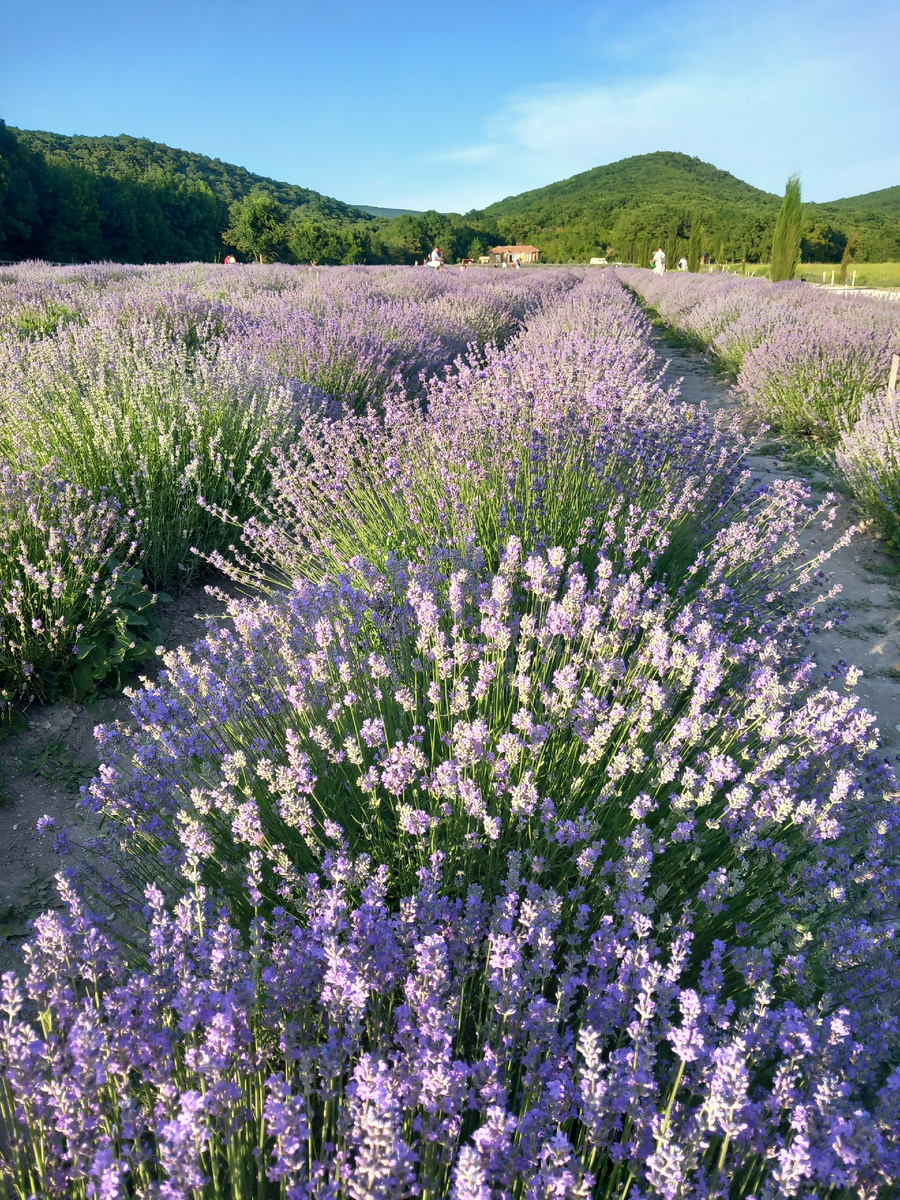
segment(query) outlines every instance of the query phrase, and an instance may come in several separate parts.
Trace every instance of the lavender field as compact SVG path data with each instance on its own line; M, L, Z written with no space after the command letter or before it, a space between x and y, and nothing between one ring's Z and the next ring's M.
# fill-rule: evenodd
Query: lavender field
M100 767L82 800L101 822L80 856L67 853L78 833L40 822L61 853L61 906L39 917L0 999L0 1194L12 1200L399 1198L474 1200L896 1197L900 1188L900 819L897 781L846 661L824 670L810 654L810 634L841 619L828 569L835 507L796 481L760 482L744 466L750 442L739 426L666 388L647 317L614 271L428 272L401 268L177 267L0 268L1 721L35 699L82 698L132 678L129 718L96 729ZM737 287L630 272L627 281L671 322L735 365L756 412L822 438L880 482L879 393L897 331L878 311L743 280ZM157 676L133 682L156 659L167 598L191 582L228 578L227 611L195 646L165 653Z
M800 283L769 284L765 281L735 277L671 274L655 277L650 271L623 271L629 285L692 343L710 351L734 378L751 411L781 433L810 440L827 450L859 502L894 550L900 550L900 399L887 393L892 355L900 353L900 306L880 297L811 288Z

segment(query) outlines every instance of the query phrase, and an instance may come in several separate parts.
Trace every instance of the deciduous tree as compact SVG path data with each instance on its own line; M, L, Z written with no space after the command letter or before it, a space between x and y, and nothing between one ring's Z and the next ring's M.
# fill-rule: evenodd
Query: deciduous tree
M279 202L265 192L255 190L243 200L232 204L229 209L230 226L222 235L223 241L243 254L249 255L261 263L275 260L284 243L287 231L285 210Z

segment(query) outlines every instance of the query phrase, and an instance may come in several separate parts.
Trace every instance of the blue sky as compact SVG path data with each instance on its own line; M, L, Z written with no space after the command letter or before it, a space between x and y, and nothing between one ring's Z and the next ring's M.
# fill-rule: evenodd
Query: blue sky
M697 155L760 187L780 192L787 174L800 171L806 199L824 200L900 184L900 6L895 0L714 2L481 0L439 5L401 1L289 0L77 0L0 0L0 117L20 127L97 135L125 132L198 151L356 203L463 211L628 155L669 148Z

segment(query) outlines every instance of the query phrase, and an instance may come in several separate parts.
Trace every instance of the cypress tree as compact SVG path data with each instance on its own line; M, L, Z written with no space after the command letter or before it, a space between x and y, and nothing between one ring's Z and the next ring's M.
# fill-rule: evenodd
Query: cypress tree
M696 273L699 269L702 250L702 231L699 219L695 216L692 222L688 250L688 271Z
M787 180L784 197L774 230L770 275L772 282L784 281L793 279L796 266L800 260L801 226L802 215L800 182L798 175L793 175Z
M669 224L665 246L666 260L666 266L668 270L675 270L677 254L679 221L674 217Z
M852 239L848 236L840 262L840 270L839 281L842 286L846 284L848 266L850 262L853 248L852 245Z

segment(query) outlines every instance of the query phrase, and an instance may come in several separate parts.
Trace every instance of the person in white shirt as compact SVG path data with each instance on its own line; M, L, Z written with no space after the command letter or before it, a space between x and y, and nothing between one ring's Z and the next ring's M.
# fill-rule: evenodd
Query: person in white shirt
M439 270L444 264L444 258L442 252L439 247L435 246L432 251L430 257L430 264L434 270Z
M688 266L688 262L686 257L682 256L678 261L677 267L679 271L687 271Z
M654 273L661 274L665 272L666 256L662 247L659 247L651 257Z

